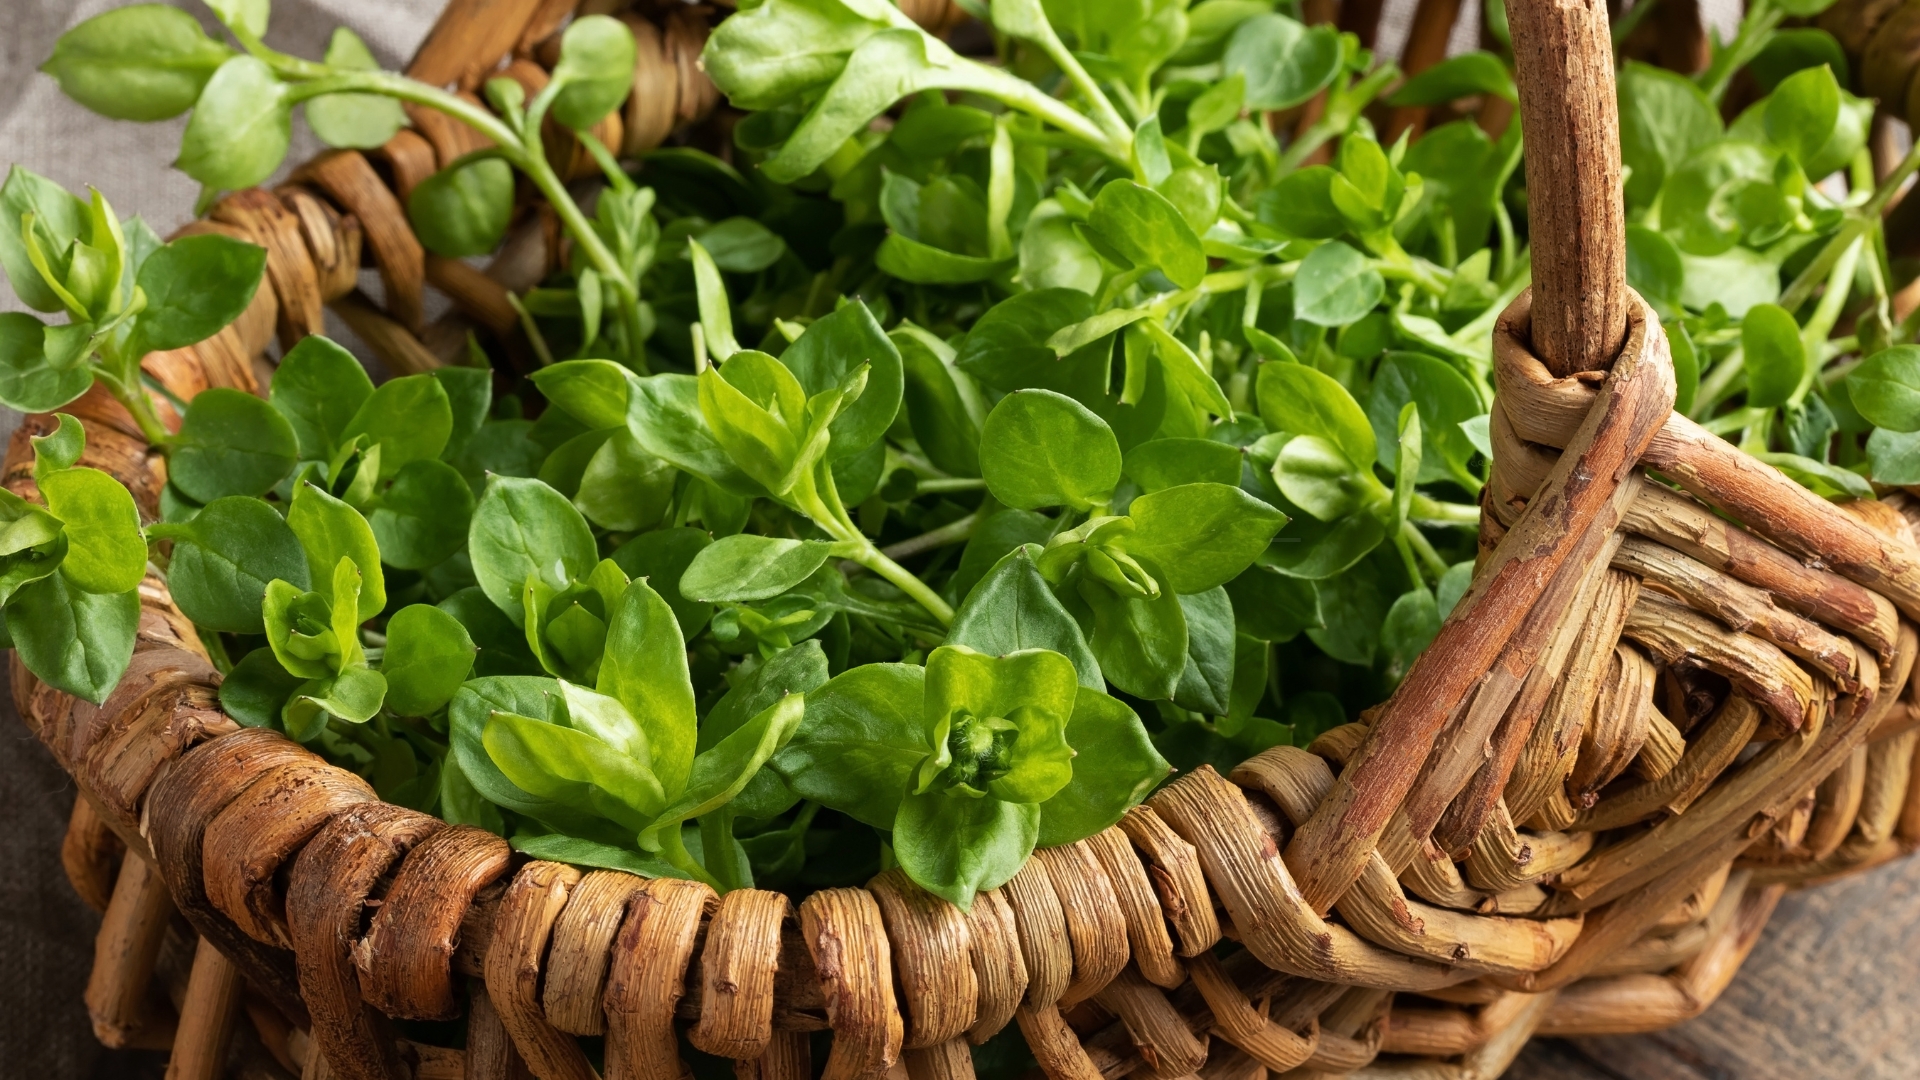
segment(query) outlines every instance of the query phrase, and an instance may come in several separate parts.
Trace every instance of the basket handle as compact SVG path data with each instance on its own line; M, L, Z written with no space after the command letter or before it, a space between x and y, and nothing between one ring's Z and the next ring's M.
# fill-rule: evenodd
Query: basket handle
M1630 304L1626 280L1626 246L1619 125L1609 18L1605 0L1506 0L1526 145L1525 157L1533 273L1532 342L1534 351L1556 377L1608 369L1625 344Z

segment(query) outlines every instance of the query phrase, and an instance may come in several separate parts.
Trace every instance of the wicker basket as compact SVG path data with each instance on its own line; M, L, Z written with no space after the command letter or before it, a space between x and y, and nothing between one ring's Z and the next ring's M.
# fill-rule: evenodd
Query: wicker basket
M158 577L145 583L138 647L121 686L98 708L42 685L15 660L11 679L19 713L80 785L64 859L77 891L106 914L87 1005L109 1045L172 1046L178 1080L219 1076L243 1013L264 1054L303 1077L587 1080L597 1074L578 1036L603 1036L606 1077L657 1080L683 1076L682 1039L759 1080L808 1080L822 1051L829 1080L904 1073L916 1080L972 1077L971 1047L1016 1023L1048 1077L1497 1076L1531 1035L1648 1031L1700 1013L1727 986L1784 890L1879 864L1920 845L1920 785L1909 785L1920 737L1907 683L1920 643L1920 561L1904 498L1835 506L1674 413L1672 365L1658 321L1623 285L1584 274L1609 260L1605 222L1558 249L1541 241L1586 199L1617 200L1618 163L1556 186L1532 170L1579 163L1552 141L1610 134L1611 81L1542 95L1546 61L1522 50L1523 103L1559 102L1561 118L1528 112L1530 182L1535 198L1536 289L1504 314L1495 333L1494 459L1475 585L1389 703L1308 747L1269 750L1222 777L1207 767L1173 781L1102 835L1036 854L1014 879L963 913L890 871L861 888L787 896L524 861L496 836L379 802L364 782L270 731L242 729L218 710L215 670ZM422 117L380 152L324 155L279 189L232 194L190 230L223 231L266 246L270 284L236 325L197 347L147 357L146 372L179 400L212 385L259 389L267 345L317 331L328 304L397 372L431 368L476 325L508 337L516 317L506 298L554 265L558 229L534 206L488 271L424 255L400 207L412 184L472 147L463 132ZM468 91L494 69L537 83L544 46L575 0L453 0L411 72ZM718 97L693 64L713 12L673 5L663 22L632 17L642 48L635 96L602 134L636 152L700 121ZM97 389L69 409L88 426L88 463L113 473L153 512L165 469L124 411ZM52 421L30 416L9 447L6 487L34 498L29 439ZM1551 368L1535 352L1574 357L1611 304L1625 335ZM363 257L381 271L384 308L354 288ZM454 314L423 324L426 284L453 299ZM464 1050L441 1027L394 1024L465 1016ZM154 983L174 988L174 1011L155 1004ZM175 910L199 939L173 933Z

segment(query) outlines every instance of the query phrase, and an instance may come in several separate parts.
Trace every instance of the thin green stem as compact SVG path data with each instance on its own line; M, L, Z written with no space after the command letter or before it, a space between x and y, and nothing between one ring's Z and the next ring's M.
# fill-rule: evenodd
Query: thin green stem
M1067 104L1046 94L1024 80L1006 76L994 79L994 89L982 91L1006 104L1052 124L1119 162L1126 162L1131 157L1132 133L1121 124L1122 135L1110 135L1098 125ZM995 69L979 66L997 76L1005 74Z
M1809 298L1814 288L1826 280L1843 253L1856 241L1878 225L1888 203L1920 166L1920 142L1916 142L1894 171L1885 178L1868 201L1855 211L1850 212L1848 221L1828 242L1817 257L1801 273L1781 296L1779 305L1792 313Z
M1493 303L1471 321L1449 335L1449 339L1457 344L1467 345L1491 334L1499 317L1506 309L1531 283L1530 266L1524 266L1513 280L1507 283Z
M967 515L949 524L881 549L881 555L891 559L906 558L970 539L978 523L978 513Z
M150 446L166 451L174 438L160 421L152 401L141 382L138 360L127 362L116 349L109 345L101 350L100 360L93 365L96 380L105 385L109 392L132 416Z
M916 576L885 555L869 542L851 556L851 560L893 584L917 602L944 626L951 626L955 612L950 605Z
M534 351L541 367L551 366L555 361L554 357L530 311L526 307L518 295L508 291L506 295L509 304L517 313L520 324Z
M1344 133L1367 105L1389 85L1399 80L1400 72L1396 64L1384 63L1347 88L1329 90L1327 111L1285 149L1279 160L1278 174L1283 176L1297 169L1304 160L1328 141Z
M1768 0L1756 0L1749 9L1733 42L1716 52L1707 70L1698 76L1699 84L1711 101L1718 105L1736 73L1754 59L1766 45L1784 17L1784 13Z
M1131 142L1132 132L1096 81L1049 26L1043 40L1037 42L1092 107L1095 122L1117 141Z
M672 866L688 874L691 879L699 881L719 891L726 891L721 882L694 858L685 845L680 826L676 824L659 832L661 843L661 853Z
M829 469L823 463L818 469L812 492L804 491L809 485L803 484L793 492L797 507L836 540L849 544L855 549L846 558L894 585L918 603L944 626L951 626L954 616L953 609L945 600L915 575L882 552L854 525L840 499Z
M734 812L724 806L698 819L703 850L712 866L707 870L719 883L718 891L725 893L744 887L749 883L737 879L732 853L735 844L734 833Z
M1826 289L1801 333L1803 349L1812 362L1806 365L1801 382L1792 399L1797 404L1813 386L1823 360L1822 351L1847 299L1851 294L1851 286L1862 252L1862 237L1848 246L1836 262L1827 283Z
M1414 520L1434 524L1457 525L1477 525L1480 520L1480 508L1475 505L1444 502L1416 492L1413 497L1409 517Z
M917 483L917 490L921 493L951 493L984 490L986 486L984 479L976 478L956 477L958 478L937 478L922 480Z
M612 284L620 299L621 320L630 337L629 348L638 353L641 323L637 289L611 250L605 244L546 159L538 133L540 123L530 110L527 136L523 141L504 121L478 105L424 83L387 72L345 72L323 67L329 74L319 78L309 76L315 66L302 63L298 68L282 68L282 74L292 78L309 77L294 88L294 96L299 99L344 91L376 93L435 109L469 126L498 145L502 156L527 176L557 213L568 233L586 257L588 262Z
M1697 389L1692 414L1694 419L1699 420L1709 415L1736 387L1736 382L1744 372L1744 350L1736 348L1710 370Z
M1500 247L1496 280L1506 282L1513 275L1518 254L1515 227L1503 194L1512 175L1524 160L1524 134L1520 127L1521 119L1517 110L1510 121L1514 126L1513 144L1497 175L1493 190L1496 227L1498 231Z
M1420 530L1411 521L1402 523L1401 536L1409 547L1419 556L1420 561L1437 581L1449 568L1446 562Z
M1393 537L1393 546L1403 561L1403 569L1408 573L1408 579L1415 588L1425 587L1426 581L1420 561L1414 553L1407 534L1418 531L1409 523L1402 522L1400 532Z

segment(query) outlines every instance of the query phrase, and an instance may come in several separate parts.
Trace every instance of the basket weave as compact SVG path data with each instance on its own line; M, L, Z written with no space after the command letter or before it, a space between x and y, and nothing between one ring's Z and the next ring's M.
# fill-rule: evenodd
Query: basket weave
M1785 889L1873 866L1920 846L1920 785L1911 785L1920 718L1911 701L1920 583L1911 499L1832 505L1673 412L1672 364L1657 319L1631 296L1626 344L1609 372L1556 379L1532 352L1531 298L1523 295L1497 323L1492 458L1475 584L1388 704L1304 748L1276 747L1222 777L1207 767L1174 780L1104 834L1036 854L1015 878L962 913L890 870L864 887L787 896L524 861L496 836L379 802L365 782L271 731L241 728L218 710L216 671L157 576L143 584L139 643L124 680L103 706L73 699L11 664L17 710L81 788L64 856L80 895L107 911L88 1003L103 1041L175 1048L170 1078L217 1077L242 1010L279 1065L304 1077L588 1080L597 1073L576 1036L603 1036L608 1080L681 1077L683 1040L758 1080L807 1080L822 1049L827 1080L905 1073L914 1080L972 1077L971 1048L1015 1023L1051 1080L1344 1076L1496 1077L1531 1035L1649 1031L1700 1013L1727 986ZM410 185L472 148L467 135L423 117L380 152L327 154L277 190L235 193L197 224L265 245L270 285L236 324L202 345L146 358L146 373L181 401L210 386L263 387L267 345L317 331L328 304L397 372L430 368L475 324L507 337L516 320L505 294L544 277L560 247L552 217L533 207L489 271L424 255L399 206ZM529 81L574 0L453 0L411 73L469 90L495 69ZM676 5L662 24L632 17L643 48L637 93L604 135L636 152L700 121L718 98L693 64L710 14ZM152 516L165 474L128 415L97 388L68 408L88 427L87 463L114 474ZM29 438L54 426L37 415L16 431L3 470L8 489L34 499ZM464 1051L405 1039L390 1020L449 1020L465 1016ZM355 289L363 256L381 271L384 307ZM452 298L456 314L424 324L424 283ZM148 994L156 975L179 984L174 1021ZM176 909L200 942L169 931Z

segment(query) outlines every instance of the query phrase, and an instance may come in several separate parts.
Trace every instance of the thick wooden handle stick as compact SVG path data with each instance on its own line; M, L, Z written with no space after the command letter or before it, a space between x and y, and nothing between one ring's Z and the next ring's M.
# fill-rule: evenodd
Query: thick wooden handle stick
M1523 126L1532 254L1533 308L1532 342L1535 353L1556 376L1609 368L1625 341L1628 306L1625 271L1625 229L1618 116L1609 21L1605 0L1506 0L1514 49Z

